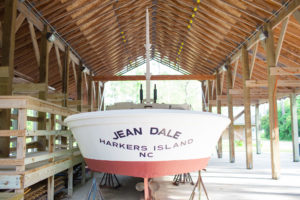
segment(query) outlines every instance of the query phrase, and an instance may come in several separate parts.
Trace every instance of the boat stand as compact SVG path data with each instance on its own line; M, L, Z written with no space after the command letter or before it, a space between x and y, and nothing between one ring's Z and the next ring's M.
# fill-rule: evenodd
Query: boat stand
M92 185L89 191L87 200L90 200L92 196L92 200L96 200L96 197L99 200L104 200L103 196L101 192L100 187L97 186L96 180L95 175L93 178Z
M104 187L113 188L115 189L121 187L121 184L120 184L118 179L115 174L105 173L104 174L101 179L99 186Z
M181 183L185 184L186 183L191 183L189 184L194 185L194 183L190 174L191 173L182 173L184 174L179 174L175 175L173 180L173 184L177 186Z
M209 198L204 184L202 178L201 174L201 170L199 170L198 173L198 179L194 187L191 195L189 199L190 200L194 200L196 188L198 187L199 191L199 200L201 199L201 184L202 186L202 187L206 196L206 199L209 200Z

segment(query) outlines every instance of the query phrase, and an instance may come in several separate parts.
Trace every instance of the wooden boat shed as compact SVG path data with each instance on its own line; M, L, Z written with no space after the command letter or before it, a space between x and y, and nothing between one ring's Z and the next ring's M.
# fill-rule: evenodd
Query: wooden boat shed
M44 179L48 179L48 199L53 199L55 174L68 169L69 179L69 194L72 194L72 186L73 166L81 163L84 170L84 162L77 147L73 146L73 136L62 121L67 116L78 112L95 110L99 107L105 81L122 80L140 80L145 78L138 76L121 76L125 73L145 63L145 10L149 8L150 18L151 59L184 73L179 76L152 76L152 80L201 80L205 96L204 111L211 112L214 105L220 114L222 106L227 106L229 117L233 120L233 106L244 106L247 168L253 169L250 107L255 105L257 109L259 104L269 102L270 114L271 155L272 179L280 178L279 149L279 134L277 112L277 98L290 97L291 101L293 129L294 161L299 161L298 133L296 95L300 93L300 0L140 0L53 0L49 1L31 0L1 0L0 5L0 155L0 189L15 190L17 195L23 196L26 188ZM234 136L232 123L229 128L230 162L235 162ZM38 125L36 130L29 130L27 124L30 120ZM222 158L222 138L219 139L218 154ZM29 116L27 110L35 110L35 115Z

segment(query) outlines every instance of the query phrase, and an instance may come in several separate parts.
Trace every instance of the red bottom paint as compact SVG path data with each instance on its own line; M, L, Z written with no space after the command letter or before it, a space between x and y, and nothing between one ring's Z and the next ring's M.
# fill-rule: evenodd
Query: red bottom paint
M185 173L201 170L207 166L209 158L194 159L188 160L161 161L116 161L98 160L85 158L86 163L91 170L101 172L124 175L137 177L148 178Z

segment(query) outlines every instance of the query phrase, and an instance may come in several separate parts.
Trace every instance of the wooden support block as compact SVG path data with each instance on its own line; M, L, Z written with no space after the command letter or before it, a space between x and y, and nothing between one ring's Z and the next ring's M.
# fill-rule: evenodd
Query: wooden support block
M6 166L20 166L24 165L24 159L18 159L10 158L4 159L6 158L0 158L0 161L1 165Z
M290 95L290 102L292 127L292 134L293 152L293 160L294 162L298 162L300 161L299 156L299 144L298 127L298 120L297 107L296 96L294 93Z
M252 169L253 167L252 147L252 136L251 117L251 105L250 94L250 90L246 85L246 81L250 79L250 72L248 54L247 47L243 45L242 49L241 62L243 74L243 78L244 104L245 127L245 131L246 157L246 165L247 169Z

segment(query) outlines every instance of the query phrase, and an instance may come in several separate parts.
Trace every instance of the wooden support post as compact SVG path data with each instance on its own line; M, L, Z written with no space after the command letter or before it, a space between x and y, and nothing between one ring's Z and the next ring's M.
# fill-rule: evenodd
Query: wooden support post
M69 80L70 58L70 54L69 47L67 47L65 48L64 59L63 73L62 86L62 93L64 94L64 98L62 102L62 106L64 107L68 107L68 90Z
M293 153L293 161L295 162L299 162L299 143L298 126L297 108L296 95L294 93L290 95L290 104L291 110L292 128L292 135Z
M81 167L81 176L82 174L81 180L81 184L85 184L86 180L86 169L85 168L86 166L85 162L82 162Z
M88 106L89 106L88 110L89 112L93 111L93 103L92 98L93 100L93 96L92 92L93 94L92 82L92 78L89 76L87 77L88 81L87 79L88 83Z
M39 83L44 83L45 85L43 91L39 91L39 99L46 100L47 100L48 88L48 84L49 64L49 50L48 52L49 47L49 43L47 39L47 32L49 31L49 27L45 26L43 31L42 33L40 49L40 56L39 79ZM46 113L44 112L40 112L39 111L38 116L40 120L38 124L38 130L46 130ZM47 142L46 136L39 136L38 139L38 150L40 151L44 151L46 150Z
M46 199L50 200L54 200L54 190L55 192L54 183L54 176L50 176L48 179L47 196L49 197ZM48 151L49 153L53 153L55 149L55 137L56 136L52 135L50 137L49 135L48 147ZM49 130L55 130L55 119L56 115L52 114L51 113L50 122ZM48 162L53 162L53 158L52 158L48 160L50 161Z
M260 127L259 111L259 104L256 104L255 109L255 118L256 134L256 152L257 154L261 154L261 145L260 130L259 131Z
M208 101L209 105L207 106L209 106L209 110L207 111L212 112L212 104L210 102L212 99L212 81L208 80Z
M105 99L104 98L104 92L105 82L103 82L102 85L102 87L100 87L101 96L100 105L100 111L104 111L104 106L105 108L104 103Z
M47 196L48 198L46 199L50 200L54 200L54 176L50 176L48 179Z
M221 81L219 71L217 71L216 74L216 96L221 95ZM221 135L218 142L218 146L217 150L218 154L218 158L222 158L222 135ZM220 114L221 114L221 100L217 100L217 113Z
M73 166L74 165L72 164L70 168L68 170L68 196L71 197L73 193ZM71 158L72 162L73 163L73 137L71 134L69 137L69 150L71 151L72 155L71 154L72 160Z
M24 136L19 136L18 135L17 140L16 159L25 159L26 153L26 137ZM26 130L27 126L27 109L19 109L18 112L18 130ZM16 167L16 171L22 173L24 173L25 169L25 165L23 162L23 165L17 166ZM24 193L24 189L23 184L21 188L21 189L16 190L16 193Z
M70 52L69 47L65 47L64 58L63 74L62 85L62 92L64 96L63 100L62 101L62 106L64 107L68 107L68 97L69 81L70 57ZM66 137L62 137L61 139L61 143L62 145L66 145L67 144L67 140ZM66 130L68 128L64 126L63 125L62 130ZM62 117L62 120L64 120L64 117Z
M269 108L269 119L270 135L271 155L272 177L274 179L278 179L280 175L280 164L279 137L278 116L277 112L276 81L276 76L274 76L270 75L270 72L271 68L276 67L275 51L274 44L273 32L271 27L269 23L264 29L268 32L268 37L265 42L265 49L267 57L268 73L268 86Z
M97 80L95 83L96 95L95 100L96 98L95 107L96 111L100 110L99 109L100 101L100 90L99 92L100 88L99 83Z
M77 80L78 78L77 83L77 100L81 101L80 105L77 105L77 109L80 113L82 110L82 75L83 75L81 70L82 64L81 62L80 65L80 66L78 70L77 71Z
M17 10L16 6L18 1L16 0L5 0L5 6L3 23L2 30L2 66L0 66L0 71L4 71L7 73L1 73L0 78L0 95L12 95L12 83L14 71L14 61L15 39L15 32L16 16ZM11 109L5 109L0 112L0 130L10 130L10 125ZM10 152L10 137L0 137L0 157L8 157Z
M203 80L201 83L202 92L202 96L201 94L202 98L201 96L202 100L202 112L206 112L206 106L205 108L206 104L205 89L205 85Z
M247 47L243 45L242 49L241 62L243 74L243 88L244 94L243 92L244 98L243 97L244 101L245 129L245 134L246 154L246 163L247 169L252 169L253 167L252 147L252 139L251 120L251 111L250 90L246 85L246 81L249 80L250 76L249 62L248 55Z
M229 92L231 88L232 89L233 82L232 81L232 68L230 62L227 65L227 92L228 110L228 117L230 118L231 122L228 128L229 142L229 144L230 162L233 163L235 162L235 155L234 132L234 128L233 126L234 122L233 109L232 96Z

